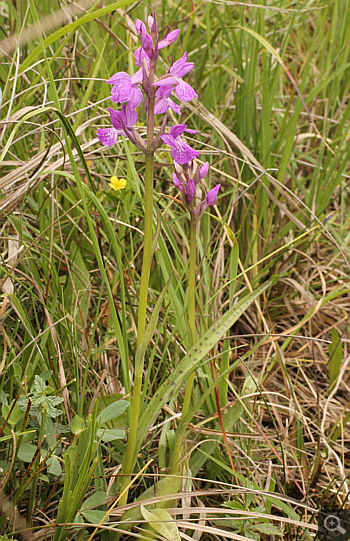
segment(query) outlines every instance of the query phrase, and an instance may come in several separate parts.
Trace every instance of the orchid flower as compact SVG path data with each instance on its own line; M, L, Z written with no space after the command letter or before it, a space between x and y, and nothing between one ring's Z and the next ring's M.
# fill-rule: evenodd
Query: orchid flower
M176 125L170 128L169 134L161 135L161 138L164 143L172 147L170 154L175 162L182 165L192 161L195 157L199 157L199 152L194 150L187 143L186 144L180 136L186 131L190 133L197 133L197 130L187 129L187 125L183 124Z
M108 83L113 85L111 93L111 100L115 103L125 103L129 102L132 109L135 109L142 102L143 98L142 91L136 86L142 83L143 74L143 70L139 69L132 77L124 72L119 72L112 76L107 82Z
M182 80L182 77L195 67L193 62L187 62L187 54L185 51L184 55L171 66L168 74L165 75L156 82L155 81L154 86L171 86L175 85L175 92L180 101L185 102L192 100L194 98L198 98L198 95L190 85Z
M123 123L126 128L131 128L136 124L137 120L137 114L135 110L129 107L124 104L121 111L116 111L109 107L109 111L111 120L113 127L111 128L100 128L97 133L98 138L102 144L110 147L114 145L117 141L120 135L127 135L124 130Z

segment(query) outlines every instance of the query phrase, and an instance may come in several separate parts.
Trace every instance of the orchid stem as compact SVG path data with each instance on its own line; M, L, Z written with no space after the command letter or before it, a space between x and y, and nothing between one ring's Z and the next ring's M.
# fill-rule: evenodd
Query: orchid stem
M143 259L141 275L138 314L137 341L137 347L139 347L145 331L148 293L150 272L152 259L153 194L153 185L154 153L148 152L145 157L145 206ZM144 366L144 358L143 360L135 365L135 372L133 393L131 403L131 411L130 426L127 447L123 461L122 472L123 474L120 491L123 495L119 501L118 506L126 505L128 497L128 493L127 486L129 485L131 476L136 460L138 449L136 449L136 443L141 401L143 372ZM149 100L147 122L148 129L147 134L147 148L149 149L154 137L154 103L155 101L154 96ZM154 66L150 74L150 80L153 84L154 76Z
M189 273L188 296L189 300L188 311L188 320L190 331L191 346L195 345L196 339L195 310L195 292L196 270L196 256L197 252L195 216L191 212L190 231L190 250ZM182 473L181 458L181 449L188 423L184 421L188 413L190 405L192 393L195 374L195 371L192 371L187 380L185 394L180 423L177 429L172 462L171 473Z

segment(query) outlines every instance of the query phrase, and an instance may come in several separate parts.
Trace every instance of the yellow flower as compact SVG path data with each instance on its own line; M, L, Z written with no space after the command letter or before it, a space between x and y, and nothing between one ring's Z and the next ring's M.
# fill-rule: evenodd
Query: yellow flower
M121 189L125 188L125 187L127 183L125 179L123 178L119 178L115 176L112 176L110 182L110 187L117 191Z

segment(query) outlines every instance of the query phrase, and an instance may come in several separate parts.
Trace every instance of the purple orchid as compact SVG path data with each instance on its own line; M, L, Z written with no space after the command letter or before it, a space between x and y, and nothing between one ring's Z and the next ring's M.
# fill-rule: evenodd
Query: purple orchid
M186 188L185 189L185 193L187 200L190 204L192 203L196 194L196 188L192 178L190 179L187 184Z
M206 162L199 170L199 175L201 179L206 178L204 177L208 174L209 168L209 163L207 160Z
M160 114L164 113L170 108L178 114L182 114L181 113L180 107L174 102L170 99L171 91L172 91L171 87L160 87L156 92L155 96L156 96L155 106L154 113L156 114Z
M97 137L103 145L111 147L116 143L120 135L127 135L124 130L123 123L126 128L131 128L136 124L137 120L137 114L135 110L130 108L123 104L122 111L116 111L109 107L109 111L111 120L113 127L111 128L107 128L99 129L97 133Z
M181 135L186 131L190 133L197 133L197 130L187 129L187 125L183 124L176 125L170 128L169 134L161 135L161 138L164 143L172 147L171 151L170 153L175 162L182 165L192 161L195 157L199 157L199 152L194 150L182 140Z
M180 29L176 29L176 30L171 31L165 35L163 39L159 42L158 47L159 50L175 42L180 32Z
M182 80L182 77L195 67L193 62L187 62L187 54L185 51L184 55L171 66L168 74L165 75L156 82L155 81L154 86L169 86L173 87L175 84L175 92L180 101L185 102L192 100L194 98L198 98L198 95L190 85Z
M134 54L135 60L136 65L140 68L142 68L144 66L144 62L145 62L148 69L149 69L149 58L145 51L142 47L138 47L140 48L137 48Z
M174 172L173 175L173 182L176 187L181 191L182 191L182 184L181 179L180 181Z
M207 208L212 205L215 205L217 201L217 198L219 190L221 185L219 184L218 184L208 192L206 196L206 208Z
M115 103L125 103L129 102L132 109L135 109L142 102L143 98L142 91L136 86L142 83L143 74L143 70L139 69L132 77L124 72L119 72L112 76L107 82L108 83L113 85L111 93L111 100Z

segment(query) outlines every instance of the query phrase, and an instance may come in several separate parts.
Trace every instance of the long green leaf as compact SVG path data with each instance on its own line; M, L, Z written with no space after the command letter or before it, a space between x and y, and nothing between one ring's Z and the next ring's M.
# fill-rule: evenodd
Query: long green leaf
M254 292L246 296L216 322L211 327L191 349L177 366L174 371L157 391L151 400L143 416L140 426L137 441L137 447L140 447L149 429L161 408L165 405L170 395L177 392L190 373L198 364L211 350L234 323L261 294L265 290L271 285L271 281L261 286Z

